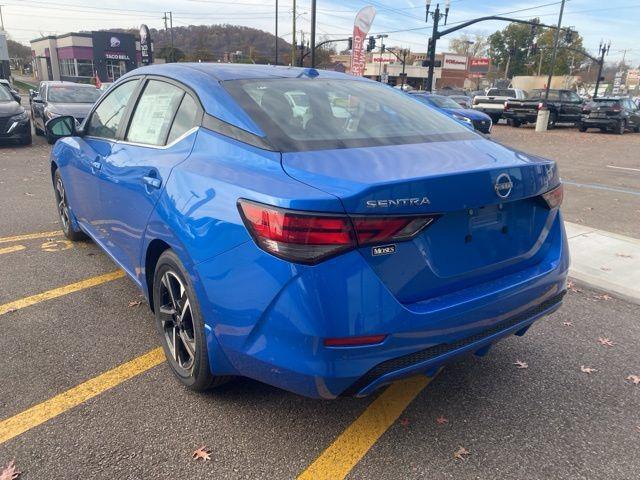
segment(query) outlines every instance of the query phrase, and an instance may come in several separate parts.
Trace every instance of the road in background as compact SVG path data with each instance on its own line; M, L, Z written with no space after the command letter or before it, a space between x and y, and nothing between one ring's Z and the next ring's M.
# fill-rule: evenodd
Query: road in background
M640 239L640 134L628 133L622 136L591 130L585 133L579 133L576 129L560 127L545 133L535 133L532 127L513 128L502 124L494 126L491 137L495 140L508 146L527 152L555 160L559 165L561 177L565 183L565 200L563 206L564 219L568 221Z

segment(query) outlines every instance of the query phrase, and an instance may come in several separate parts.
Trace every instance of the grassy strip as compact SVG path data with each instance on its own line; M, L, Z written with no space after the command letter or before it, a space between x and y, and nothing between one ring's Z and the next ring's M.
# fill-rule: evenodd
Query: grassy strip
M15 79L13 83L15 87L16 87L27 92L31 89L36 89L37 85L27 83L22 81L16 80Z

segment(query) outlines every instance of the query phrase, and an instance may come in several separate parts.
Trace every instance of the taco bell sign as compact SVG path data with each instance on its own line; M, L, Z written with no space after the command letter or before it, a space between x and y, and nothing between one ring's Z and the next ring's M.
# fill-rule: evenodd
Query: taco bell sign
M148 26L145 24L141 24L139 33L140 37L141 61L142 65L148 65L153 63L152 54L152 45L150 33Z

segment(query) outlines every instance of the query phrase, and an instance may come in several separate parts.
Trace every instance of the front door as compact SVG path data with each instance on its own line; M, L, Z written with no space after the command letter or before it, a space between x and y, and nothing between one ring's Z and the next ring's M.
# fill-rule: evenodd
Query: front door
M123 139L115 144L110 155L104 161L101 173L100 201L103 214L102 227L106 230L108 247L119 263L133 274L139 264L143 234L152 211L159 199L174 166L185 160L191 151L196 137L195 123L202 111L191 95L177 85L163 80L149 79L144 87L130 118L129 125Z
M130 100L139 83L139 79L134 79L119 86L102 99L87 122L83 136L78 140L79 146L77 156L70 161L67 171L68 179L64 178L70 203L73 207L73 212L83 228L99 241L104 237L101 227L101 223L104 217L100 203L99 191L102 175L101 171L104 164L104 160L110 156L114 147L118 130L124 118Z

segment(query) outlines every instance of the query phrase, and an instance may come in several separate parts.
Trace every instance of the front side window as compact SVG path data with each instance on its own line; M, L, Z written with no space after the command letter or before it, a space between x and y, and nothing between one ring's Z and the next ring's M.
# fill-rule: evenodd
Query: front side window
M164 145L175 114L185 93L181 88L165 82L156 80L149 80L136 106L129 128L126 139L131 142L153 145Z
M468 129L416 102L407 94L373 82L316 78L312 79L280 79L236 80L223 82L224 87L256 122L266 134L271 144L279 150L287 151L391 145L460 138L468 139L477 138Z
M126 110L127 104L139 81L128 81L111 91L94 111L88 124L87 135L110 139L115 138L121 121Z

